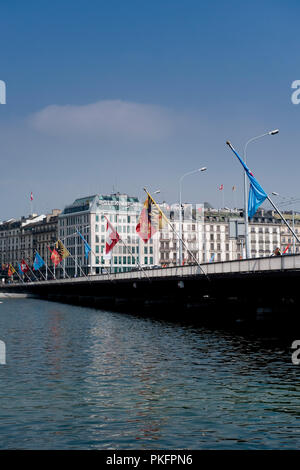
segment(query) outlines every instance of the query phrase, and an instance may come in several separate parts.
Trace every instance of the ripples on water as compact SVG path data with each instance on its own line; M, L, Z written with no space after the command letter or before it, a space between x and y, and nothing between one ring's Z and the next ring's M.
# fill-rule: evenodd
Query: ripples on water
M291 364L291 350L272 342L267 342L235 334L127 315L30 299L20 300L5 300L0 306L0 339L5 341L7 349L7 366L0 365L0 395L1 413L0 448L71 449L258 449L299 448L299 397L299 367Z

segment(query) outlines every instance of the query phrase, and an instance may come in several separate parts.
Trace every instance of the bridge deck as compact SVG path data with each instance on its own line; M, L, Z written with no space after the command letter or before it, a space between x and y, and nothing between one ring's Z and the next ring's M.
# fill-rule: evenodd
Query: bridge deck
M143 271L139 270L130 271L130 272L95 275L84 277L70 278L44 281L38 281L29 283L30 286L77 283L90 282L94 282L127 281L154 279L179 278L192 278L198 276L203 278L217 275L226 277L231 274L244 274L286 272L300 270L300 254L296 255L292 255L262 258L258 258L246 260L238 260L222 262L206 263L201 265L201 269L198 265L190 265L165 268L149 269Z

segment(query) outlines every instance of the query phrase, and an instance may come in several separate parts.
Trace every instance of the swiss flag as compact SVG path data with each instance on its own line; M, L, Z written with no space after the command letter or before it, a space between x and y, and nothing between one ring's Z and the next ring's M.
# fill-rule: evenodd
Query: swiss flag
M33 193L31 191L30 200L33 201Z
M288 244L284 250L283 253L284 254L287 252L290 246L290 244Z
M223 190L223 185L222 183L219 187L219 190Z
M105 253L108 254L118 242L120 239L120 237L118 233L111 224L109 220L108 220L106 216L103 217L105 217L107 221L106 234L106 249Z
M29 270L29 266L28 265L24 259L22 259L21 264L21 270L24 274L25 273Z

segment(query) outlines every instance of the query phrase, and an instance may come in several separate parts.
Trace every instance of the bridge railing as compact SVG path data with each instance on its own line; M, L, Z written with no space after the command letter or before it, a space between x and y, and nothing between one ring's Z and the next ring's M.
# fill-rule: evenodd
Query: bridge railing
M298 255L280 256L264 258L260 258L209 263L202 264L201 268L197 265L191 265L170 267L151 269L144 271L132 271L121 273L110 273L98 275L90 275L86 277L82 277L42 281L31 282L30 285L61 284L89 282L112 282L124 280L129 280L133 281L138 280L150 280L156 278L188 277L199 276L235 273L250 273L270 271L277 271L300 270L300 254Z

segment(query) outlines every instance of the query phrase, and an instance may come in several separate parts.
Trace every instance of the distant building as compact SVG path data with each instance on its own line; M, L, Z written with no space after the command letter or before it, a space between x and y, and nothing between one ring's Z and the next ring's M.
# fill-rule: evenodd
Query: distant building
M52 270L52 262L50 258L51 254L49 247L53 249L58 237L58 217L61 212L59 209L53 209L51 214L44 215L40 216L32 221L29 221L23 228L21 236L21 242L25 248L24 251L24 258L32 263L34 259L36 250L51 270ZM46 265L40 271L48 278L50 271L46 272Z
M203 204L182 204L182 229L183 251L183 264L195 264L196 260L201 263L203 255L204 225L204 211ZM154 244L158 246L159 256L155 263L164 266L172 266L179 265L179 234L180 230L179 217L179 205L175 204L169 205L165 203L159 205L168 219L169 219L171 226L166 223L160 233L159 237L154 238Z
M58 236L58 216L61 210L54 209L51 214L43 215L34 214L17 220L11 219L0 224L0 266L3 272L7 269L6 264L12 264L17 270L17 265L24 259L31 266L37 251L49 266L51 265L50 256L50 252L47 246L53 245ZM45 275L46 271L44 267L42 271Z
M143 266L150 266L155 264L155 256L153 239L145 245L136 232L136 225L142 209L142 205L137 198L124 194L116 193L108 195L93 195L77 199L70 205L66 206L59 217L59 237L72 255L64 261L62 275L77 276L85 274L98 274L110 268L115 272L125 271ZM124 243L119 241L108 256L105 254L106 234L106 220L105 215L118 232ZM78 234L77 230L81 233L90 246L91 251L87 260L84 251L84 243Z

